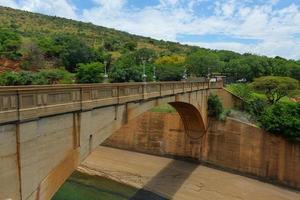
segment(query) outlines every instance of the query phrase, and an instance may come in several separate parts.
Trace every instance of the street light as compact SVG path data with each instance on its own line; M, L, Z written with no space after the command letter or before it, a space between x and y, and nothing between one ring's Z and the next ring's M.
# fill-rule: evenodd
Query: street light
M108 81L107 67L107 61L104 61L104 69L105 73L104 71L104 77L103 75L104 79L104 82L107 83Z
M153 82L156 82L156 68L157 67L153 66Z
M142 76L143 82L147 82L147 78L145 66L145 61L143 58L143 75Z
M187 70L185 65L184 67L183 80L186 81L187 79Z

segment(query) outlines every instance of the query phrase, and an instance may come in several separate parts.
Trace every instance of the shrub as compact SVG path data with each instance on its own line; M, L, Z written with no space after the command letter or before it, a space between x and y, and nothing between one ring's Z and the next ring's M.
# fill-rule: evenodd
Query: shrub
M8 71L6 72L5 72L1 74L0 75L0 85L5 86L12 86L19 85L19 77L18 73L9 71Z
M261 98L255 97L254 98L248 101L245 105L245 109L252 117L253 118L259 117L264 111L268 106L267 102L265 102L267 101Z
M65 70L61 69L54 69L50 70L43 70L39 72L22 71L20 72L5 72L1 74L0 75L0 85L6 86L27 85L37 85L56 84L60 83L63 84L72 83L73 81L73 75Z
M98 62L94 62L96 63L82 64L78 64L77 72L76 75L76 79L78 83L98 83L102 82L103 78L102 73L103 75L103 64Z
M252 97L253 92L251 88L248 84L232 84L228 86L228 90L234 94L235 95L241 98L245 101L247 101L251 99Z
M224 108L223 110L223 106L218 96L213 94L210 94L208 100L208 114L210 117L214 117L218 119L221 119L221 115L222 115Z
M270 133L279 134L289 139L296 141L300 141L300 103L279 103L268 107L264 111L259 118L260 125L266 130L270 132Z

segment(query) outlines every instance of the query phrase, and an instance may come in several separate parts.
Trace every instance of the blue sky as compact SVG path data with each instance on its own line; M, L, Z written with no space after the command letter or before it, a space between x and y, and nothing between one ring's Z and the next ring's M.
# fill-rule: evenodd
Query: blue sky
M276 56L280 56L292 59L300 59L300 0L0 0L0 5L36 12L64 17L92 23L121 30L140 35L161 39L179 42L214 49L224 49L236 51L242 53L248 52L261 55Z

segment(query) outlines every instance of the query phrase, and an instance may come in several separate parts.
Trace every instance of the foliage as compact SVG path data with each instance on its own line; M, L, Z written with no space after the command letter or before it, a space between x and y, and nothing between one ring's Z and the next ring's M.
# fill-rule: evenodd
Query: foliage
M24 50L23 57L22 69L27 70L35 68L40 68L44 67L45 63L43 51L41 49L37 44L31 41L27 41L29 42L23 43L22 48L23 52Z
M60 83L63 84L72 83L73 77L70 73L62 69L54 69L50 70L43 70L39 72L24 71L18 72L14 72L8 71L1 74L0 75L0 85L5 86L29 85L37 85L56 84Z
M218 119L220 119L224 109L223 110L223 106L218 96L213 94L210 94L208 98L208 114L210 117L214 117Z
M252 98L246 102L246 106L245 110L253 117L251 118L257 119L264 111L268 106L267 102L264 99L256 97Z
M251 84L253 88L266 94L267 99L270 104L274 104L276 103L282 98L298 88L299 84L297 80L287 77L265 76L267 77L262 77L255 79L253 83Z
M98 62L94 62L96 63L82 64L78 64L78 66L76 74L76 81L79 83L98 83L102 82L103 78L103 64Z
M61 69L49 69L45 70L41 70L38 75L40 78L40 82L37 84L42 84L44 83L43 80L47 80L46 83L47 84L69 84L73 82L73 75L66 71L67 70Z
M167 64L163 65L159 65L156 67L156 71L157 79L160 81L179 81L182 79L184 71L184 69L181 65L177 64Z
M159 58L155 60L155 64L157 65L174 64L184 65L185 63L186 57L181 55L172 55L168 56L164 56L160 57Z
M146 63L152 63L153 61L156 57L157 56L155 51L151 49L145 48L143 48L138 50L134 53L135 63L135 64L139 64L140 65Z
M110 76L112 80L112 82L126 82L137 81L141 81L142 73L142 67L137 65L135 62L135 58L134 54L128 54L119 58L115 63L113 67L110 72Z
M75 72L77 64L82 63L87 63L98 60L100 56L97 52L89 47L84 41L74 36L66 34L58 34L48 39L45 41L40 41L40 45L44 50L47 57L54 57L59 58L61 62L69 72ZM98 55L99 57L96 56Z
M189 72L197 76L205 76L214 72L217 72L221 65L221 63L217 55L213 53L208 52L201 50L198 51L188 56L186 61Z
M266 130L270 132L275 134L279 134L292 140L295 140L300 141L300 103L278 103L267 108L261 115L259 119L259 121L262 127Z
M235 95L241 98L245 101L247 101L251 99L252 97L253 90L252 89L248 84L231 84L226 88Z
M21 56L21 54L19 52L21 44L21 40L20 36L16 33L7 29L0 29L0 57L5 57L14 60L18 60Z

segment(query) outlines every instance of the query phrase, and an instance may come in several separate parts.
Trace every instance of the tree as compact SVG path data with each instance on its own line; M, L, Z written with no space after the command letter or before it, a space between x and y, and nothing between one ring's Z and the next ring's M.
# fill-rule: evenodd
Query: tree
M296 80L292 78L286 77L266 76L265 77L261 77L253 80L255 81L251 84L253 88L266 94L267 99L270 104L274 104L278 102L282 97L286 96L290 93L295 90L299 87L299 82Z
M84 41L73 35L67 34L58 34L48 38L39 40L39 44L44 51L46 56L50 58L57 57L69 72L75 72L77 64L82 63L88 63L100 60L99 55L101 53L97 52L89 47Z
M213 94L210 94L208 98L208 114L210 117L214 117L218 119L220 119L224 109L222 104L218 96Z
M171 55L169 56L165 56L159 57L159 58L155 60L155 64L157 65L172 64L177 64L184 65L186 58L185 56L181 55Z
M0 55L1 57L5 57L14 60L18 60L21 56L21 54L19 52L21 44L21 39L19 35L18 34L7 29L0 29Z
M135 55L131 53L132 54L125 54L118 59L114 64L110 72L110 76L112 80L112 82L124 82L137 81L141 81L142 79L142 67L136 63Z
M78 64L78 67L76 73L76 79L78 83L98 83L102 82L103 78L103 64L98 62L94 62L96 63L82 64Z
M44 65L45 64L44 55L42 51L38 45L31 41L27 42L22 45L23 52L24 51L22 64L22 68L25 69L42 68Z
M272 133L281 135L289 139L296 141L300 141L300 103L280 103L273 105L266 108L259 118L260 125L266 130Z
M217 55L213 53L201 50L198 51L188 56L186 61L189 72L194 75L199 76L205 76L214 72L218 72L219 67L220 69L221 64Z
M134 51L137 47L137 43L133 40L134 41L129 41L124 44L124 47L130 51Z
M156 57L157 56L155 51L151 49L145 48L143 48L138 50L133 54L135 59L135 64L140 65L145 63L149 63L153 62Z
M175 64L165 64L163 65L158 65L156 68L156 73L158 80L163 81L180 81L182 78L183 77L184 69L182 66L183 65Z
M177 81L181 80L184 72L185 56L179 55L172 55L168 56L163 56L157 59L156 59L155 63L156 67L156 73L158 80L163 81Z

